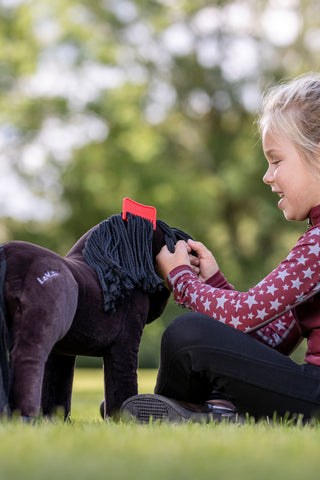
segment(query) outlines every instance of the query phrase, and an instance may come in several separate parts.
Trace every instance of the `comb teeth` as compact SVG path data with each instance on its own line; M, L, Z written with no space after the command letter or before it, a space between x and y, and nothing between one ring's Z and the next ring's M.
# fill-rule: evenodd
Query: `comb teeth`
M151 206L144 205L134 201L127 197L123 199L122 218L123 220L127 220L127 213L139 216L148 220L153 223L153 229L156 230L156 216L157 212L155 207Z

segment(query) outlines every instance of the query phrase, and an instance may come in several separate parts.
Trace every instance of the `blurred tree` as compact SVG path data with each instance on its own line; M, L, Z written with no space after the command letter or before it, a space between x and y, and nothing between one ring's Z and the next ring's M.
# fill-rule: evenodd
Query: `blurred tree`
M42 244L64 254L84 231L105 218L121 211L122 198L128 196L140 202L156 206L159 218L188 232L211 248L227 278L239 289L246 289L258 281L280 261L303 231L304 225L285 222L266 186L261 181L266 166L254 121L260 103L261 91L278 80L316 68L320 37L317 21L320 6L316 0L302 2L221 0L216 2L183 0L94 0L90 2L70 0L52 0L48 3L1 0L0 5L0 67L2 71L0 89L0 144L4 145L5 157L38 199L40 211L48 212L49 219L21 221L3 218L1 239L20 238ZM153 365L157 362L160 326L151 326L146 329L141 358ZM171 303L161 323L162 328L177 311Z

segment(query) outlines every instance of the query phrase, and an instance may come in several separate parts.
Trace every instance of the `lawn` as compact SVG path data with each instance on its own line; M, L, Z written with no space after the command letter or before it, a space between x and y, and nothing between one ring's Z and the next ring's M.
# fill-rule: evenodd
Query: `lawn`
M317 478L319 473L320 427L309 427L250 423L244 426L210 424L206 425L191 424L179 425L140 425L110 422L104 423L99 415L99 405L102 399L102 372L98 370L76 370L71 423L67 424L56 418L53 422L41 421L33 425L16 421L0 423L0 480L20 479L25 480L103 479L180 480L222 479L227 480L261 480ZM155 372L150 371L139 371L140 392L152 392L154 384Z

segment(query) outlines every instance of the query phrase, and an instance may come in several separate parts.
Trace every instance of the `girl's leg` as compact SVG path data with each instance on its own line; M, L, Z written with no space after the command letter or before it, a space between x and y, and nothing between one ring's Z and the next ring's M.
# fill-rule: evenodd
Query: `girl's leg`
M306 419L320 412L320 367L309 365L298 365L288 357L276 351L245 334L221 323L205 315L197 313L188 313L179 317L169 325L162 338L160 367L155 392L164 396L189 402L200 403L210 399L213 389L233 402L242 414L248 413L256 418L271 416L276 412L281 416L288 414L303 414Z

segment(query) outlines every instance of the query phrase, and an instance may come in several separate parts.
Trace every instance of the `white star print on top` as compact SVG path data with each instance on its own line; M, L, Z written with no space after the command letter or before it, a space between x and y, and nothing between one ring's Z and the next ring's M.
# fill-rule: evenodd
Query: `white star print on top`
M287 342L287 351L291 350L301 339L301 333L296 323L292 310L300 304L320 291L320 229L314 227L307 231L299 240L284 261L257 285L246 292L235 291L220 272L205 283L201 282L188 266L181 266L174 269L168 276L168 283L174 294L175 301L189 309L207 314L215 319L244 332L253 334L253 336L275 348L282 342ZM291 334L291 344L288 346L288 338Z

